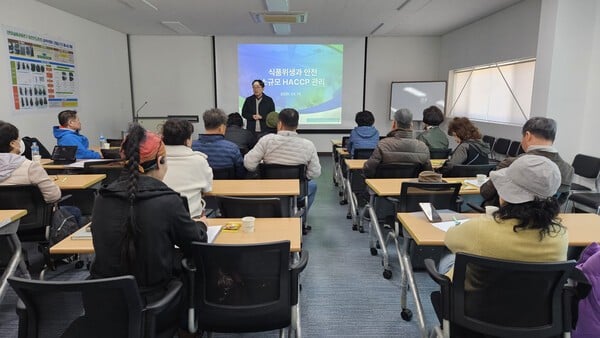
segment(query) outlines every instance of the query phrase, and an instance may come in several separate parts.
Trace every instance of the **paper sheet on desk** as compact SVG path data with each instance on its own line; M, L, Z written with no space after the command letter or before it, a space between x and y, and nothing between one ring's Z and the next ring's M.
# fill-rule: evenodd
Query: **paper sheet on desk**
M467 183L469 185L476 186L474 187L480 188L483 184L489 180L489 178L486 178L483 183L480 184L476 179L470 179L464 180L464 183Z
M65 167L72 168L84 168L85 163L98 162L105 162L108 160L104 159L88 159L86 160L79 160L73 163L66 165L65 166Z
M432 223L431 224L435 227L445 232L450 228L459 224L462 224L468 221L470 219L462 219L460 220L456 220Z
M219 225L215 225L217 226L207 226L207 237L208 235L207 243L213 243L213 242L217 236L221 231L223 226Z

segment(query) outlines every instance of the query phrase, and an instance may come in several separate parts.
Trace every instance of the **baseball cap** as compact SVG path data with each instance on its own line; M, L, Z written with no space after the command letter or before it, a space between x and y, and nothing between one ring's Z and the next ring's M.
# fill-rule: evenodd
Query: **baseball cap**
M536 197L543 199L553 196L557 191L561 183L561 176L558 166L553 162L544 156L532 155L523 155L516 159L509 167L490 172L490 178L494 185L500 197L507 202L513 204L518 204L533 201Z

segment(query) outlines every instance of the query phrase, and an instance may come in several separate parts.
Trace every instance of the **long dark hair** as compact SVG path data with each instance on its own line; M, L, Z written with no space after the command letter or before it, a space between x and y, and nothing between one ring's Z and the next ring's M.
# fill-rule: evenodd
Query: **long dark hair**
M145 129L137 123L133 123L129 129L128 134L121 147L125 157L126 165L124 168L124 173L128 178L127 192L129 204L129 214L124 223L125 233L122 239L121 252L121 260L127 263L128 271L131 271L135 265L136 252L135 243L135 239L139 231L135 217L135 209L136 195L138 187L138 179L140 174L138 168L140 160L140 144L145 138Z
M506 203L502 206L493 215L496 220L516 219L520 222L512 228L514 232L527 229L539 229L540 237L540 241L546 236L558 235L563 227L560 222L560 218L557 217L560 210L560 205L555 197L550 197L545 199L541 199L537 198L533 201L517 204Z

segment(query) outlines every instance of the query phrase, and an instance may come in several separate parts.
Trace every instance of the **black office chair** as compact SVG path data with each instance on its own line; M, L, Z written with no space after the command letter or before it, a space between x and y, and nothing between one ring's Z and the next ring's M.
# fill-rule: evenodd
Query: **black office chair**
M212 168L213 174L213 179L235 179L236 177L235 167L227 167L225 168Z
M38 187L34 185L13 185L11 186L0 186L0 204L3 209L27 209L27 215L20 219L18 234L20 241L24 242L29 241L43 241L47 239L47 234L50 224L52 216L53 204L45 202L43 197Z
M388 163L384 164L378 164L374 178L416 178L422 169L421 165L416 163Z
M487 135L483 135L482 140L484 142L488 144L491 151L491 148L492 150L496 139L495 138L495 137Z
M600 193L585 192L581 192L569 195L569 199L573 204L571 212L593 212L600 215Z
M266 198L217 196L217 202L221 217L228 218L239 218L249 216L268 218L277 217L290 217L289 212L289 206L284 204L281 199L276 197Z
M173 280L167 287L167 291L163 297L144 306L134 276L122 276L112 278L77 281L49 281L33 280L11 277L7 279L21 300L17 305L17 313L19 317L19 337L25 338L52 337L72 338L79 337L125 337L129 338L146 337L172 337L178 326L179 309L175 309L172 316L167 317L167 311L180 302L182 282ZM157 317L162 322L166 320L166 324L161 324L165 328L157 328Z
M582 154L577 154L574 159L572 165L574 169L574 174L588 179L596 179L596 183L598 183L600 170L600 158L590 156ZM585 186L575 183L571 183L571 191L590 191L591 189Z
M39 148L40 156L43 158L51 158L51 154L48 150L37 138L33 137L23 136L22 140L25 145L25 149L23 154L26 158L30 160L32 159L31 152L31 145L35 142L36 142Z
M433 159L448 159L449 156L452 150L453 149L430 149L430 158Z
M374 150L373 148L357 148L353 150L352 158L355 159L369 159L371 156Z
M498 138L495 142L492 149L492 157L494 158L498 157L495 155L500 155L505 156L509 153L508 152L510 146L511 140L504 138Z
M307 212L306 212L308 204L308 180L306 176L306 165L301 164L299 165L289 165L271 164L261 163L259 166L259 174L261 179L299 179L300 188L299 186L300 194L298 198L298 206L304 210L302 213L303 233L305 234L312 228L306 225Z
M184 259L183 265L190 279L190 314L198 317L191 317L189 330L194 333L197 328L210 332L255 332L279 329L290 328L296 331L296 336L301 337L300 315L298 307L299 275L308 263L308 252L303 250L299 262L290 266L290 241L282 241L270 243L249 245L217 245L194 242L192 246L194 266Z
M346 148L347 146L347 144L349 140L349 136L343 136L342 139L342 144L341 142L342 148Z
M399 212L409 212L422 211L418 203L430 203L437 209L449 209L460 213L459 194L462 184L460 183L433 183L411 182L403 182L401 188L399 197L387 198L394 203L394 216ZM411 263L414 270L424 269L423 259L432 258L438 263L443 251L443 247L425 246L418 246L412 241L407 241L408 249L411 259ZM400 245L398 238L403 236L403 230L397 219L395 219L393 230L389 232L386 242L390 239L394 240L398 252L400 252ZM384 270L384 278L391 278L392 274L391 270Z
M571 304L573 300L572 288L564 285L575 267L575 261L544 263L527 263L488 258L457 252L452 281L446 276L438 272L433 260L426 260L427 273L441 288L441 294L432 295L432 301L439 295L441 315L445 337L454 336L452 331L463 332L465 337L476 337L477 334L501 337L552 337L571 331ZM441 330L437 328L438 336L441 337Z
M444 172L443 177L474 177L479 174L483 174L487 176L491 171L496 169L497 163L489 163L491 164L471 165L448 165L448 171Z
M519 150L521 147L521 142L517 141L512 141L510 144L507 154L509 156L514 157L518 156L519 152Z

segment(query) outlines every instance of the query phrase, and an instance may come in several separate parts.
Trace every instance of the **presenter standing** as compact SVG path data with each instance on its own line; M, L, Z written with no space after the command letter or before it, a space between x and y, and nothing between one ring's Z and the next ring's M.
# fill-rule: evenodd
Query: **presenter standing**
M247 97L242 108L242 115L247 121L246 129L254 133L255 136L266 129L266 117L270 112L275 111L275 105L271 97L264 94L264 82L259 79L252 81L253 95Z

